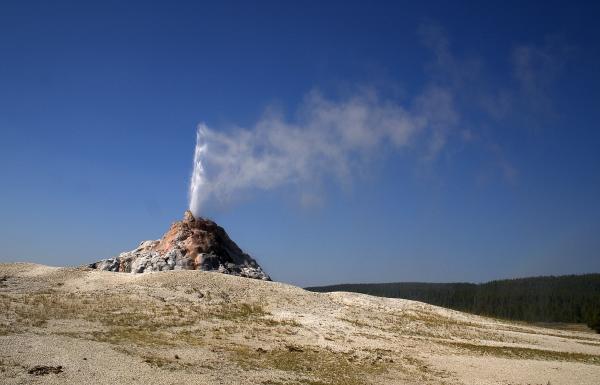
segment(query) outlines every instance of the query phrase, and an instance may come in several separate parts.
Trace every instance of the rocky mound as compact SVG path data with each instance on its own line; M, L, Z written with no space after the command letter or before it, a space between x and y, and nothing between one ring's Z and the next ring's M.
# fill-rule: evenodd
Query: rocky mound
M170 228L160 240L148 241L141 242L137 249L122 253L116 257L103 260L90 264L89 267L106 271L139 273L170 270L194 270L213 271L245 277L266 280L271 279L252 257L242 251L229 237L224 229L211 220L200 218L195 218L190 211L186 211L183 220L172 224Z

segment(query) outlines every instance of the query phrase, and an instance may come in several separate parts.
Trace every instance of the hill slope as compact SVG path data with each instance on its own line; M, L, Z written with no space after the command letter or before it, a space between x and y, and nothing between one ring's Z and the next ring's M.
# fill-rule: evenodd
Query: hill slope
M385 297L417 300L431 304L476 314L532 322L558 322L585 323L600 333L600 274L587 274L585 275L576 275L537 277L501 280L481 284L463 283L387 283L365 284L345 284L307 288L307 290L318 292L348 291Z
M2 264L0 270L0 382L4 384L43 383L52 384L111 383L149 384L483 384L567 383L596 384L600 374L600 335L552 330L494 320L408 300L382 298L350 293L314 293L284 284L200 271L172 271L134 275L86 269L55 268L29 264Z

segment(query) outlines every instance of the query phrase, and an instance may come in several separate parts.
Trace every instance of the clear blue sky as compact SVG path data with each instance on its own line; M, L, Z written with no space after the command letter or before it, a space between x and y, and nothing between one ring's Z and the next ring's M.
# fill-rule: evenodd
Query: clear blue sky
M204 213L221 224L241 247L253 255L275 279L303 285L349 282L402 281L483 281L496 278L600 271L600 24L596 21L600 8L592 2L342 2L245 2L235 3L100 1L6 1L0 3L0 261L31 261L53 265L83 264L134 248L140 240L157 238L186 210L196 126L204 121L213 131L231 135L233 125L253 130L267 109L278 108L291 123L309 93L316 90L332 103L341 103L366 88L379 95L376 104L403 106L429 116L417 107L428 89L442 90L451 103L452 123L444 120L400 147L383 145L368 153L367 160L349 165L352 177L341 182L327 176L316 178L318 198L307 205L298 200L297 186L284 183L273 188L245 190L226 202L207 203Z

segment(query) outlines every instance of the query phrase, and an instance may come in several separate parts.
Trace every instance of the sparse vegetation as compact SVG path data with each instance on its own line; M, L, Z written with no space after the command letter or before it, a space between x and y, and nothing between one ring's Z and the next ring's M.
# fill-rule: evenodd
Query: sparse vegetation
M600 365L600 355L596 355L580 353L555 351L539 349L511 346L505 346L485 345L462 342L443 341L444 344L468 351L472 353L502 357L525 359L548 360L557 361L580 362L589 364Z
M179 361L179 359L174 357L167 357L163 355L149 353L145 353L141 355L141 357L145 363L151 366L165 370L169 370L172 371L189 369L193 366L192 364Z
M247 370L273 369L286 372L292 372L299 378L304 378L302 383L337 385L335 384L353 385L363 384L368 377L379 375L386 371L386 365L379 360L359 360L351 353L313 347L303 349L293 345L271 350L258 350L243 346L234 347L231 351L231 357L242 367Z
M460 369L443 367L437 357L458 357L467 361L485 357L486 364L499 362L497 358L537 360L536 365L551 365L555 367L574 362L587 366L588 374L600 366L597 355L589 353L600 349L600 339L593 334L582 334L567 330L542 329L518 323L479 318L421 304L372 298L355 299L354 295L319 296L293 287L275 284L251 286L247 281L215 274L183 275L194 278L184 284L173 274L156 274L145 277L89 272L96 280L92 287L82 284L81 271L76 270L77 284L50 279L35 281L33 285L24 278L9 277L10 286L0 290L0 341L8 355L0 358L0 377L13 379L34 378L26 372L35 365L62 365L66 373L47 377L78 375L72 369L81 363L83 372L91 365L108 365L98 357L110 357L110 366L127 361L127 374L133 364L139 372L124 379L130 383L142 383L142 379L155 378L203 379L228 376L226 383L349 385L376 383L455 383ZM10 366L7 362L22 362L21 349L14 350L14 346L34 346L38 342L55 357L53 343L61 344L60 361L40 359L23 366ZM97 349L102 355L89 354L87 349ZM124 285L125 280L131 280L131 286Z

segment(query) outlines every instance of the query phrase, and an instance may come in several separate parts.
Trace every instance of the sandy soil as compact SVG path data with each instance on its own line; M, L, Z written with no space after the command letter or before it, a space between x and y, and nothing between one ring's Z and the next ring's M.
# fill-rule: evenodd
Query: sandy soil
M309 384L595 384L600 384L600 335L571 331L555 330L475 316L408 300L388 299L349 293L313 294L295 286L198 271L175 271L136 275L98 271L80 268L58 268L29 264L0 264L0 384Z

